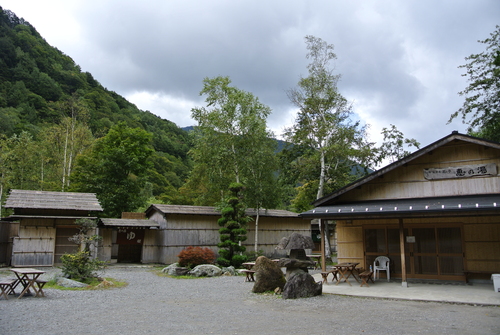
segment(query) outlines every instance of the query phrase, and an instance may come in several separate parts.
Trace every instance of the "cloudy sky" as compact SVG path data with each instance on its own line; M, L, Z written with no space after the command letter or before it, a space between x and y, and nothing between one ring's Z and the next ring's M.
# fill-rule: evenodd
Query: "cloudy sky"
M459 119L447 126L448 117L463 104L464 98L457 94L468 85L458 66L465 64L465 57L485 50L485 45L476 41L488 38L500 21L500 0L314 0L278 0L274 1L246 0L175 1L163 0L0 0L0 5L31 23L49 43L71 57L83 70L91 73L103 86L120 94L143 110L148 110L183 127L196 124L190 117L192 107L203 105L203 97L199 96L203 78L228 75L236 87L252 93L273 110L267 124L279 137L284 127L293 124L295 111L286 95L286 90L295 86L300 76L307 76L305 35L314 35L335 46L335 71L343 76L338 86L342 94L353 103L355 115L370 126L370 140L381 141L381 129L393 124L409 138L415 138L424 146L456 130L464 132L466 128Z

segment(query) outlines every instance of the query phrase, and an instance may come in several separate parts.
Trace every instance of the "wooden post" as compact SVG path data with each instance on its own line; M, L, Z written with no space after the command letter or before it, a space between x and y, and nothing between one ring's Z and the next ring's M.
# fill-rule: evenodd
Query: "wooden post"
M401 261L402 281L402 286L404 287L408 287L406 272L406 268L405 247L405 243L404 230L403 219L399 219L399 227L400 241Z
M322 272L326 272L326 268L325 241L325 225L322 219L319 219L320 230L321 238L321 264Z

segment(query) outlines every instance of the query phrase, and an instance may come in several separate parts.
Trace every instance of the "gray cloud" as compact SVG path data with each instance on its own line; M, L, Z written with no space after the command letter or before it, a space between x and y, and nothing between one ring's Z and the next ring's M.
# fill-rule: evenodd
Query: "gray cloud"
M464 57L485 50L476 40L485 39L494 30L500 16L500 4L497 0L411 1L277 1L140 1L101 1L93 0L64 2L48 0L41 5L36 1L5 0L2 5L33 24L48 41L71 57L105 86L129 98L142 109L149 110L182 126L191 125L190 108L204 103L198 94L202 87L202 78L220 75L229 76L237 87L251 92L274 110L267 124L277 132L293 121L293 107L287 99L286 90L296 85L300 75L307 75L304 36L315 35L334 45L338 57L334 69L343 76L339 86L343 94L354 103L354 110L360 119L371 124L371 136L377 141L382 128L394 123L406 136L416 138L425 146L456 129L465 130L458 120L452 125L445 125L450 115L461 106L463 99L456 94L468 84L457 67L465 62ZM68 28L53 28L52 24L63 24Z

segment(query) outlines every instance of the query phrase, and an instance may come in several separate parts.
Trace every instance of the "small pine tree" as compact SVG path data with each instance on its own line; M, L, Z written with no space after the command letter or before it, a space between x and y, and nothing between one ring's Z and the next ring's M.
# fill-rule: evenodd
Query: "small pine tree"
M229 188L231 194L222 207L221 211L222 217L218 220L220 237L220 243L218 243L220 257L216 261L223 266L227 266L232 265L236 267L240 267L242 263L246 261L246 256L242 254L246 249L241 243L247 239L246 232L246 227L251 218L245 214L246 207L242 201L243 197L242 193L244 189L243 185L239 183L232 183Z

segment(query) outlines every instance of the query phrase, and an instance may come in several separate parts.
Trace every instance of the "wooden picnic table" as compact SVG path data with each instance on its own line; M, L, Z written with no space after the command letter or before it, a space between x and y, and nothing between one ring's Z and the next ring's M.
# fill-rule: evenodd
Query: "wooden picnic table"
M27 293L30 293L30 287L34 292L36 297L40 296L44 296L43 287L46 281L37 280L41 275L45 273L45 271L35 269L31 268L13 268L9 270L14 272L17 278L17 283L12 286L14 287L20 284L23 286L23 289L18 298L18 299L22 297Z
M357 265L361 264L359 263L353 263L347 262L345 263L341 263L334 266L338 269L338 273L339 277L337 282L336 285L338 285L342 279L346 282L351 286L352 286L350 282L348 280L351 275L359 284L359 280L356 277L354 272Z
M255 262L244 262L246 263L242 263L242 267L243 265L247 270L251 270L252 268L255 264Z

